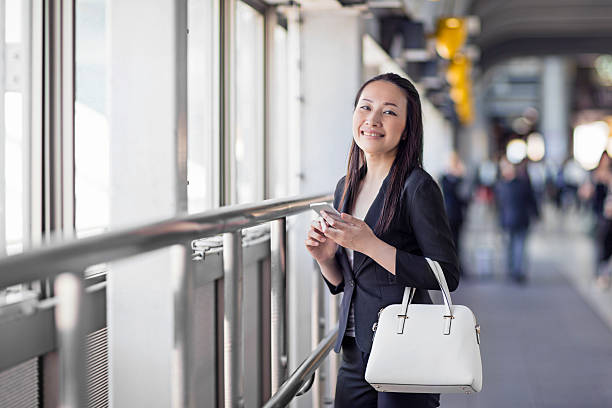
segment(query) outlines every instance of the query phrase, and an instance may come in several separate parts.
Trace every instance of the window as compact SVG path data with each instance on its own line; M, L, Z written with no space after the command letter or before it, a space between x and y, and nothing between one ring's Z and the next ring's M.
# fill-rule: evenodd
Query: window
M0 136L0 143L3 143L3 159L4 167L0 172L4 176L0 187L4 201L0 206L4 216L0 223L2 230L0 234L0 254L10 254L21 252L23 248L23 227L24 191L23 172L24 156L23 101L23 84L25 72L25 68L22 63L24 45L22 41L24 2L17 0L6 0L3 12L5 32L0 37L5 39L0 45L5 59L5 74L6 80L0 86L2 100L0 106L4 105L2 114L0 114Z
M109 188L110 176L109 167L110 163L109 148L110 140L108 114L106 100L107 83L106 44L106 0L77 0L76 5L75 94L75 219L77 236L81 237L103 232L108 229L110 212L110 192Z
M232 204L238 204L263 200L264 178L264 90L263 86L264 74L264 18L257 10L238 0L236 10L236 42L237 46L236 55L236 98L234 119L235 125L233 139L233 178Z
M188 42L188 198L188 211L195 214L219 206L219 85L219 45L218 3L205 0L190 0L188 4L189 27Z
M274 62L272 79L275 83L268 84L274 93L270 116L271 122L269 127L270 131L268 164L269 168L269 198L280 198L290 196L289 184L290 180L289 152L293 134L289 134L288 118L289 114L288 77L287 30L278 24L274 31Z

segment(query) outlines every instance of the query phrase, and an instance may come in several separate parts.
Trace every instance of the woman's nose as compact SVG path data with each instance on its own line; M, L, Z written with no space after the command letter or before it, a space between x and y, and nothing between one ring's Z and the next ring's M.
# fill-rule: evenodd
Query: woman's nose
M366 120L366 124L373 126L378 125L380 122L380 116L377 111L373 111L375 110L369 112L367 117Z

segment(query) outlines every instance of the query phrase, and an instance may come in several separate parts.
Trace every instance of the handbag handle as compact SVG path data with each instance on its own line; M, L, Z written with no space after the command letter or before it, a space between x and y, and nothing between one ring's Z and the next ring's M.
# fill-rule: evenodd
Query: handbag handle
M446 280L441 267L438 262L425 257L440 287L443 297L444 303L446 307L446 314L443 316L444 322L443 334L448 335L450 334L451 323L454 318L452 311L452 302L449 289L448 288ZM411 304L417 288L405 287L400 314L397 316L399 317L397 334L402 334L404 329L405 319L408 318L407 313L409 305Z

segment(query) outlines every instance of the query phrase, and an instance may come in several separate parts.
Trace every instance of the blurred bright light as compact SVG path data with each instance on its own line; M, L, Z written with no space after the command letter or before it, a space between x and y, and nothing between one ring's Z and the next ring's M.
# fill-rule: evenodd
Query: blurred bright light
M518 139L514 139L509 142L506 149L506 155L508 159L511 163L516 164L520 163L527 155L527 145L524 140Z
M527 155L530 160L536 162L542 160L545 154L545 144L544 139L541 134L535 132L530 134L527 138Z
M602 153L608 144L609 128L607 123L602 121L599 121L577 126L574 130L573 136L574 154L575 159L588 171L596 167Z

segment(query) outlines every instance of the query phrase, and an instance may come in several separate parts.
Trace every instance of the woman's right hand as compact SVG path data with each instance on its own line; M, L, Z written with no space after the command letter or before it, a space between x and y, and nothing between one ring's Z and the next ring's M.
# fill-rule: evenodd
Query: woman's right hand
M329 226L325 220L321 217L316 220L312 221L305 244L307 249L313 258L320 264L327 263L333 259L338 246L338 244L331 239L324 236L323 232L325 228L329 228Z

